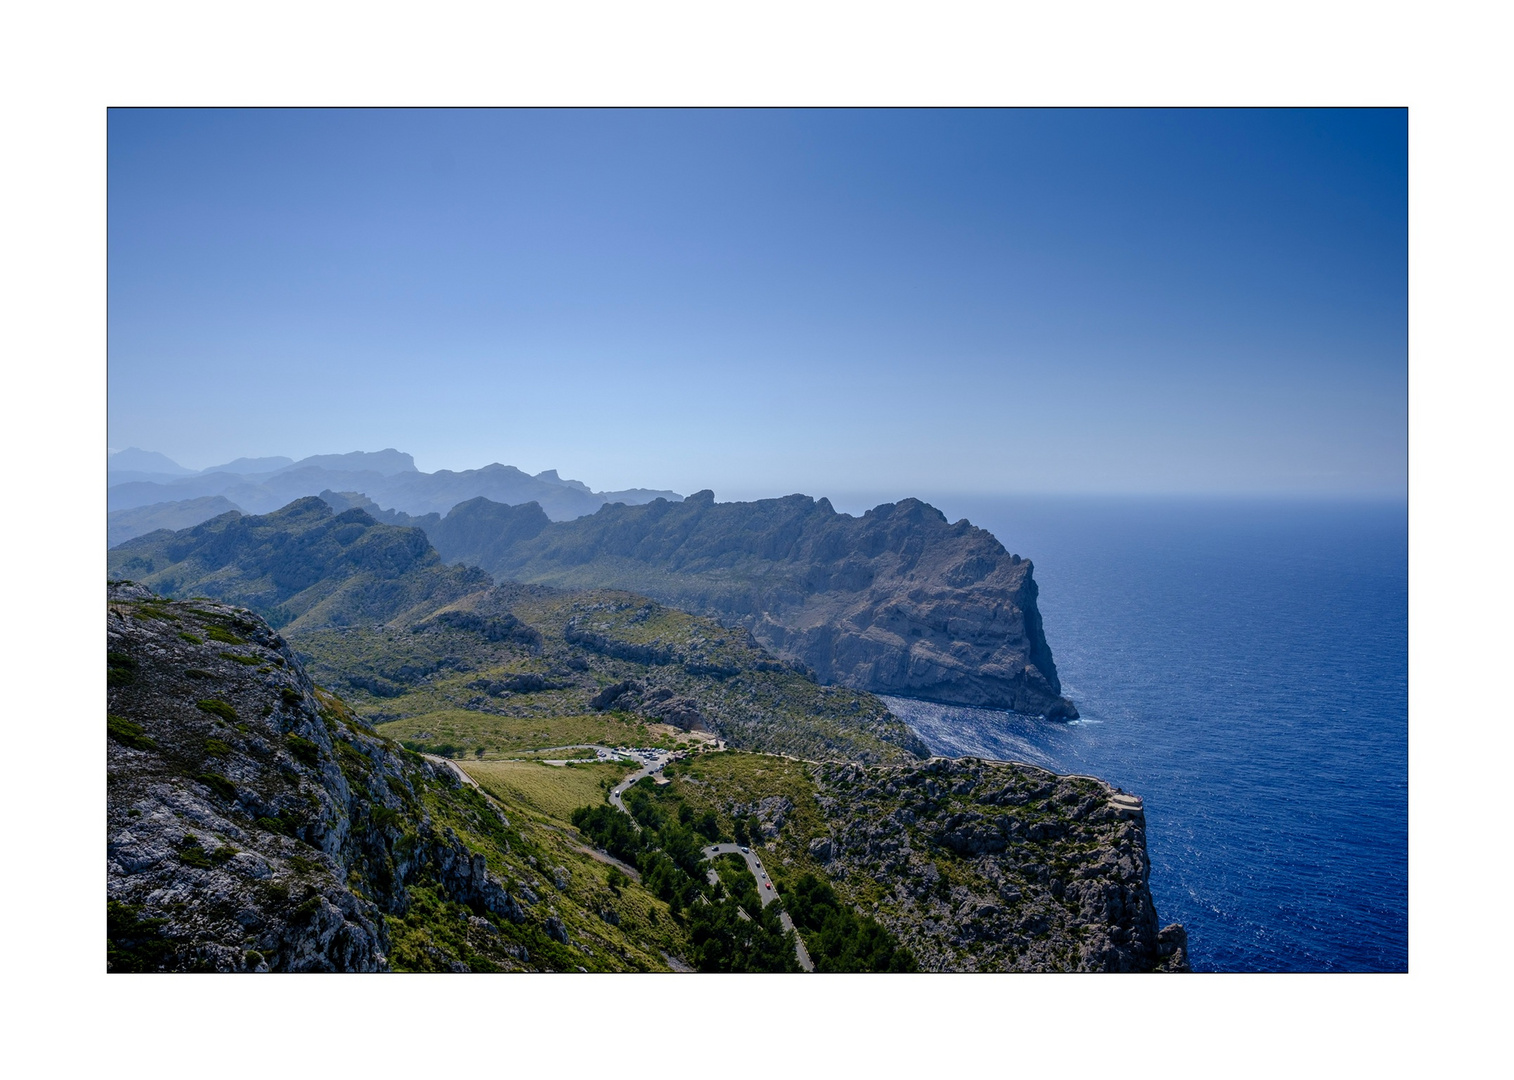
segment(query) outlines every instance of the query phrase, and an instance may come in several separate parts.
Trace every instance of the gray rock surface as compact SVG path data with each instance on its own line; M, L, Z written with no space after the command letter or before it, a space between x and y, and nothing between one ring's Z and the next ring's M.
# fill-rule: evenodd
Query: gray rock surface
M1119 972L1187 971L1186 932L1176 923L1161 929L1150 890L1144 812L1124 809L1113 801L1118 789L1092 778L1059 776L1028 765L939 757L917 766L817 766L817 801L825 820L825 834L809 841L808 852L841 889L855 896L874 895L878 883L885 889L868 913L903 940L923 970L953 971L1056 970Z
M828 502L798 495L752 503L715 503L709 491L674 504L659 500L643 506L612 505L574 521L543 523L535 534L493 547L476 563L500 578L570 587L610 587L633 590L674 606L746 628L764 647L811 670L820 680L870 691L1061 718L1075 718L1077 709L1064 697L1041 623L1031 563L1008 552L991 534L963 520L951 525L938 510L913 498L875 508L859 518L836 513ZM454 549L447 535L468 533L470 520L498 514L481 500L454 508L431 539L444 559L476 558L483 549L475 542Z
M381 971L389 968L389 916L405 916L417 887L473 910L481 926L469 932L483 958L507 956L506 943L483 944L499 927L528 919L511 888L490 870L484 853L473 849L427 809L446 805L494 834L500 852L510 849L510 823L497 808L462 785L452 770L403 753L353 719L338 700L321 695L281 636L244 610L204 600L171 603L138 586L117 583L108 589L107 901L110 970L298 971ZM437 954L436 969L455 969L457 958Z

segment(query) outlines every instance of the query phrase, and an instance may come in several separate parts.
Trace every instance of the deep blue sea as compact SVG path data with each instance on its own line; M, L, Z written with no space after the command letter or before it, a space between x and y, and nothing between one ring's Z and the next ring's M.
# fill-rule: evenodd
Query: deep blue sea
M966 516L1034 563L1046 633L1066 693L1081 710L1081 721L1063 726L1002 713L890 700L935 751L1032 761L1058 771L1094 774L1145 797L1152 887L1161 920L1186 924L1196 971L1407 971L1407 511L1399 504L944 498L932 501L952 520Z

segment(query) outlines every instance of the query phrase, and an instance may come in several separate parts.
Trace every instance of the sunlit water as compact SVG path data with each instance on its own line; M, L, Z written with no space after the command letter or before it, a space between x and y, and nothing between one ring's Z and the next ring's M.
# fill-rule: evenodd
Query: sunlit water
M1102 777L1145 798L1153 890L1160 917L1187 925L1195 969L1232 971L1407 970L1407 526L1404 506L944 499L932 500L952 519L964 516L994 532L1010 550L1033 559L1046 631L1066 693L1077 703L1084 719L1067 726L996 712L889 699L935 752L1014 759Z

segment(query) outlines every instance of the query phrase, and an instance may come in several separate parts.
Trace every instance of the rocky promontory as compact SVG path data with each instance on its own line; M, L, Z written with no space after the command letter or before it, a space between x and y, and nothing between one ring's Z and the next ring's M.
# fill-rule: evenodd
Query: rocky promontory
M882 927L908 951L919 970L945 972L1051 971L1140 972L1187 971L1187 937L1182 925L1161 926L1150 888L1143 801L1095 778L1055 774L1027 764L966 758L869 765L853 762L817 762L727 753L691 760L666 769L672 783L658 793L663 802L686 801L694 815L714 812L723 828L753 845L784 902L823 880L848 907Z
M908 946L924 970L1188 971L1186 931L1178 924L1161 927L1150 890L1143 801L1094 778L1057 775L1026 764L937 758L913 767L829 765L818 768L816 799L825 820L820 834L809 841L807 851L841 887Z
M859 518L837 513L827 500L798 495L747 503L716 503L708 490L675 504L662 500L635 506L612 504L575 521L551 522L535 506L502 507L480 499L456 507L427 531L441 556L449 561L466 560L501 578L573 588L623 588L746 629L765 647L812 670L820 680L869 691L1067 719L1078 713L1064 696L1039 615L1032 563L1007 551L992 534L963 520L950 524L938 509L914 499L878 506Z

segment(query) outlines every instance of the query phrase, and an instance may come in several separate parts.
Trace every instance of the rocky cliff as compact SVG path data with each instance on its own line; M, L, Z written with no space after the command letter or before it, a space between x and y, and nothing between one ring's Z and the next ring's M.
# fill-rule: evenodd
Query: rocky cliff
M623 895L605 887L603 868L560 835L512 819L447 766L434 764L379 736L311 681L282 637L250 612L207 601L175 604L131 583L114 583L107 595L107 966L110 971L667 970L666 949L683 947L666 919L655 925Z
M924 971L1079 971L1131 972L1187 970L1186 935L1181 925L1160 926L1150 888L1142 801L1094 778L1055 775L1029 765L966 758L871 766L852 763L810 763L753 755L720 754L669 766L672 783L660 799L686 801L695 814L714 811L723 827L757 846L781 897L804 891L806 877L824 878L851 908L888 929Z
M488 577L576 589L605 587L631 591L749 632L760 645L814 673L820 681L861 690L1069 719L1078 713L1062 691L1039 615L1032 563L1006 551L992 535L964 520L949 524L937 509L916 500L882 505L857 518L835 512L827 501L800 497L718 505L706 491L678 503L612 504L575 521L551 522L535 503L509 507L480 497L455 506L445 517L381 511L360 495L327 491L258 517L229 513L176 533L159 531L135 538L108 552L108 570L168 593L201 592L255 608L289 630L379 621L453 601L485 587Z
M174 532L160 530L134 539L106 553L109 573L141 582L156 591L168 595L202 594L257 610L275 626L292 632L303 627L361 624L387 620L414 608L431 609L491 585L490 577L479 570L444 564L422 530L379 523L358 507L336 515L324 500L312 495L266 515L223 514L194 527Z
M203 599L175 602L119 580L107 592L107 966L110 971L667 970L708 951L710 926L669 890L664 855L627 866L589 848L563 818L575 806L636 834L603 800L605 788L636 766L610 763L555 768L520 760L467 766L498 792L486 797L453 766L408 753L314 683L284 637L251 612ZM764 863L831 970L899 970L884 952L926 970L1184 970L1182 927L1159 928L1150 893L1141 802L1097 780L972 759L917 761L864 695L817 687L709 622L620 593L570 594L517 585L484 592L408 628L373 631L413 664L433 652L463 658L467 636L540 663L550 641L562 644L540 671L482 669L451 675L485 697L523 698L498 714L532 752L568 749L555 724L647 734L635 721L558 716L543 694L675 721L688 710L740 737L777 733L828 752L843 744L875 764L708 749L667 767L668 785L643 784L680 856L697 872L698 837L764 844ZM478 724L496 715L441 709L417 722ZM782 690L792 708L779 722L761 695ZM378 648L369 631L346 632L364 656ZM749 712L762 723L749 733L738 722ZM719 933L745 933L737 917Z
M807 843L807 851L839 885L912 950L923 970L1140 972L1188 970L1186 933L1180 925L1160 926L1150 890L1142 801L1093 778L1060 776L1027 765L939 757L916 767L822 766L817 772L817 800L825 820L821 832Z
M572 587L606 586L625 589L747 629L766 647L813 670L822 681L885 693L1071 719L1077 710L1062 694L1056 668L1042 628L1031 562L1010 553L989 533L963 520L950 524L938 510L915 499L880 506L858 518L836 513L828 502L798 495L750 503L716 503L707 490L675 504L660 500L641 506L608 505L594 515L567 522L549 522L533 507L496 507L481 499L459 506L428 531L444 560L466 560L502 578ZM508 544L485 539L509 534Z

